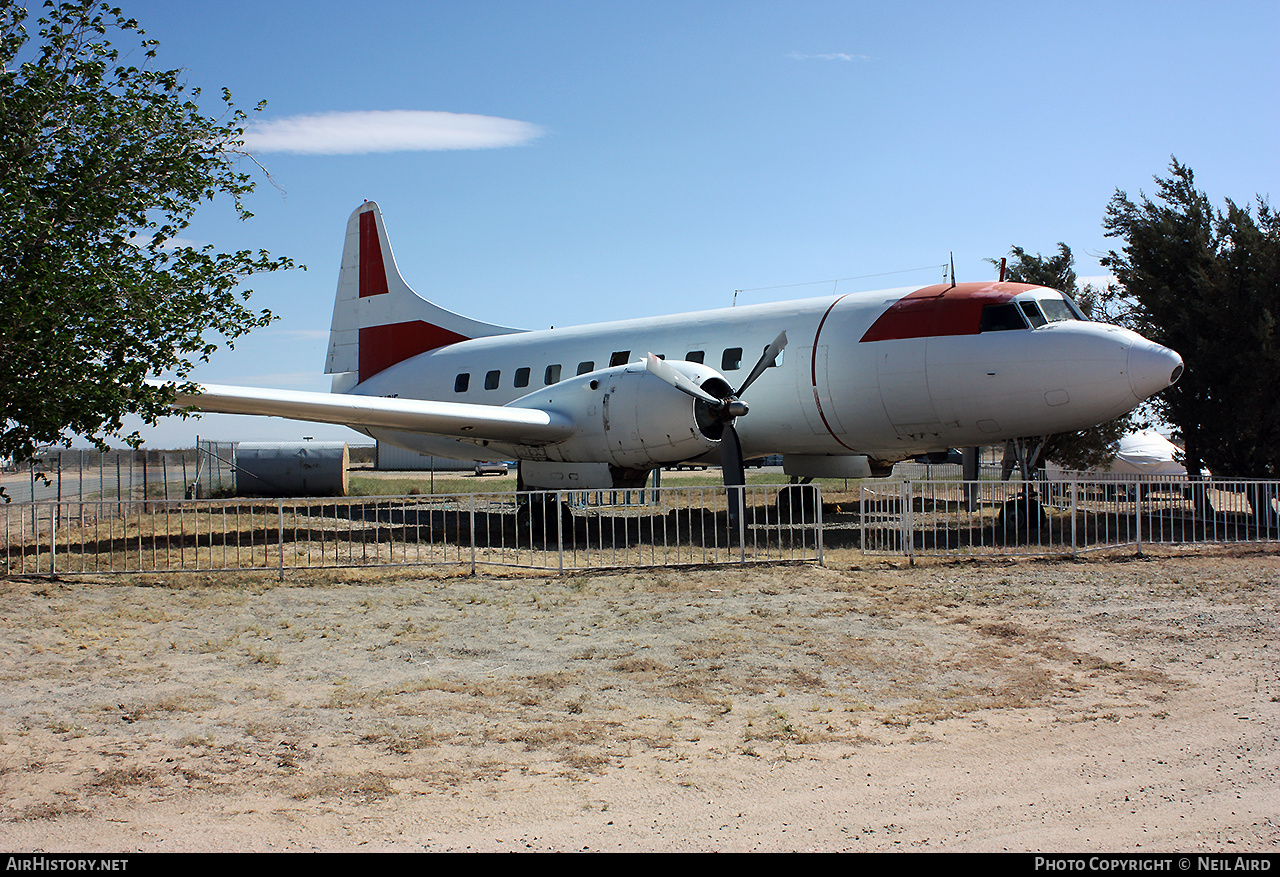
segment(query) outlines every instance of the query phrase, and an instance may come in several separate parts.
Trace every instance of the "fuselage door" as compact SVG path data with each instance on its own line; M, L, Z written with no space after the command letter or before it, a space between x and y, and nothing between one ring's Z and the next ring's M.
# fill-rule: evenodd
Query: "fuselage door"
M927 380L926 359L928 338L908 338L878 344L877 370L881 399L890 422L900 437L918 436L939 433L942 427L934 406Z
M832 388L828 371L828 345L823 344L816 347L804 347L796 349L793 354L798 362L796 370L797 392L806 421L813 435L843 434L844 429L838 417L832 395Z

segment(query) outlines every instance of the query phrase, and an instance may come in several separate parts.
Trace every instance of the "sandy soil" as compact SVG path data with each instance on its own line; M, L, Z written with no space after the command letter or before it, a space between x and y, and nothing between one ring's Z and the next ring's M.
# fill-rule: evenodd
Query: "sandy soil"
M1237 550L1193 556L903 565L837 553L830 565L650 571L556 578L357 573L292 582L219 575L66 581L0 579L0 848L13 851L344 850L1275 850L1280 842L1280 555Z

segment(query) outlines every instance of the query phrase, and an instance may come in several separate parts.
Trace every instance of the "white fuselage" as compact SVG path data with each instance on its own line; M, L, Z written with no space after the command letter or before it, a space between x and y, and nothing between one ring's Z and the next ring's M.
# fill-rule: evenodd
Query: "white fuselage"
M579 374L637 361L651 352L670 360L701 360L736 387L777 334L785 329L791 342L777 366L767 370L743 397L752 410L736 422L745 454L863 455L886 462L925 452L1085 428L1123 414L1169 383L1177 357L1129 330L1073 318L1015 330L936 334L928 327L872 341L866 337L873 324L912 290L901 289L493 336L464 341L414 356L382 371L353 388L356 394L501 406L566 382L591 380ZM369 429L376 438L434 455L467 458L535 458L526 446ZM1005 300L1018 301L1059 294L1043 288L1022 287L1024 291ZM969 311L934 314L929 320L964 319Z

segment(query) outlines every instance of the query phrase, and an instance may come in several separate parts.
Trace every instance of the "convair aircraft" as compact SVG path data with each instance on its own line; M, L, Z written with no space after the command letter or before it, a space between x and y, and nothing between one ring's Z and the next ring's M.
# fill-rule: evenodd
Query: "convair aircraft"
M1178 354L1124 328L1088 321L1068 296L1049 288L1006 282L943 284L527 332L468 319L425 300L407 286L396 268L379 207L367 201L349 219L325 371L334 375L332 394L208 385L177 398L174 407L345 424L378 440L431 455L469 460L516 459L525 489L639 487L654 468L689 460L720 461L729 485L743 484L742 459L780 453L786 473L801 477L866 477L913 455L1082 429L1121 415L1178 380L1184 366Z

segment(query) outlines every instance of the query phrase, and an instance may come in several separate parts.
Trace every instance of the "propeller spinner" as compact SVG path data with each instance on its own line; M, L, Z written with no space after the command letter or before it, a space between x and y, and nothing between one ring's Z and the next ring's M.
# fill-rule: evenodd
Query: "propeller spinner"
M703 402L716 418L727 425L731 425L733 420L748 413L750 408L740 397L775 361L787 343L786 331L782 331L766 349L747 377L738 389L722 396L718 396L708 391L673 365L651 354L646 357L646 367L649 372L684 393Z
M742 488L745 484L745 472L741 444L734 425L735 419L749 413L749 407L740 397L775 361L787 344L786 332L782 331L767 348L738 389L722 397L712 394L671 364L651 354L646 359L647 370L670 385L703 403L708 411L724 426L721 436L721 465L726 488ZM731 526L736 532L743 508L742 490L731 490L729 513Z

